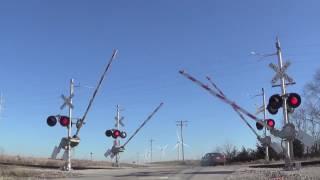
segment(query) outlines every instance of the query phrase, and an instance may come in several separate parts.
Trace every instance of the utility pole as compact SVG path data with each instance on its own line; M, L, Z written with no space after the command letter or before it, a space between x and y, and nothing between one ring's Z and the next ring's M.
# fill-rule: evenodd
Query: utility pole
M92 162L93 160L93 154L94 153L90 152L90 158Z
M64 170L68 171L71 171L71 147L70 143L71 145L70 139L71 141L72 125L72 99L74 92L74 79L71 79L70 82L70 97L69 114L69 120L70 118L69 124L67 130L68 128L68 134L67 132L68 137L68 141L67 154L67 163L65 168L67 168Z
M264 88L262 88L263 104L263 114L264 122L266 122L266 101L265 92ZM265 154L265 160L267 164L269 161L269 147L266 143L265 150L266 153ZM268 136L267 135L267 129L268 128L264 127L264 137Z
M281 91L281 95L283 99L283 111L284 125L288 124L289 122L287 110L287 104L286 99L288 98L284 95L286 95L286 86L285 77L283 73L281 73L280 80ZM292 141L287 141L286 144L286 153L285 151L286 157L286 166L291 166L291 161L293 158L293 146ZM278 60L278 64L280 72L284 71L283 70L282 52L281 51L280 42L278 38L276 40L276 45Z
M153 151L153 145L154 139L151 138L150 141L150 161L152 164L152 157L153 153L152 155Z
M180 129L181 143L182 157L182 158L183 163L185 159L184 158L184 147L183 132L183 126L186 126L188 121L184 121L180 120L181 121L175 121L178 123L176 124L179 128L180 125Z

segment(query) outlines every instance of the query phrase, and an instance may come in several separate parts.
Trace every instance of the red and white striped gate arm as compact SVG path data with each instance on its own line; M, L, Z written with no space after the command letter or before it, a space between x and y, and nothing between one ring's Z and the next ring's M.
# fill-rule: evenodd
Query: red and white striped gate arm
M253 127L252 127L241 113L236 109L232 106L231 106L233 109L240 117L252 131L257 137L259 139L260 137ZM221 95L225 98L227 97L225 95L220 88L218 88L218 86L213 82L209 76L206 77L207 79L211 84L218 92Z
M271 129L268 125L263 122L263 119L261 119L248 112L248 111L243 108L239 106L234 102L226 98L226 97L219 94L210 88L206 85L190 75L184 71L182 70L181 70L178 72L193 82L206 90L212 95L216 97L226 103L230 105L234 108L238 110L238 111L243 113L255 121L259 123L269 129Z

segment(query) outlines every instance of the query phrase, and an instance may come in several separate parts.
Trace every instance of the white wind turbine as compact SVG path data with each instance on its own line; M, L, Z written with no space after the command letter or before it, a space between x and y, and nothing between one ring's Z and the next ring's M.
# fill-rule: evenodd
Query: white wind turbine
M164 145L166 146L158 146L159 149L161 153L160 160L160 161L163 160L164 156L165 158L165 152L168 146L169 145Z
M144 155L144 162L148 162L150 158L151 154L149 150L147 149L146 148Z
M177 160L180 160L180 153L182 149L182 141L180 137L178 132L176 132L177 136L177 142L174 147L174 149L177 149L178 156ZM186 147L190 148L190 146L184 143L183 142L183 146Z

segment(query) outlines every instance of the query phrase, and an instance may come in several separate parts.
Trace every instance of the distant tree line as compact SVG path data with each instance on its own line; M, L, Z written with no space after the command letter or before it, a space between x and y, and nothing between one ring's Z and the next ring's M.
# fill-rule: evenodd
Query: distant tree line
M226 143L223 148L220 147L216 148L215 152L219 152L224 154L228 163L241 162L249 162L254 161L261 160L265 159L265 147L257 143L255 149L247 148L244 147L244 146L240 149L239 149L235 146L229 143ZM297 158L302 158L309 157L305 152L303 144L298 140L293 141L294 151L294 156ZM283 153L277 154L273 149L269 147L269 159L272 160L279 160L284 158L284 154ZM320 154L317 154L317 156L320 156Z

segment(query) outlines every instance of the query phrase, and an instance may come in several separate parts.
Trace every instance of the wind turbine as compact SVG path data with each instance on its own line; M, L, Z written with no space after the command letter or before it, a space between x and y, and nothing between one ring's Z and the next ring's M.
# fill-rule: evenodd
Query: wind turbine
M176 132L177 136L177 142L174 147L174 149L177 149L178 154L178 158L176 159L180 160L180 153L182 145L182 141L180 137L178 132ZM184 143L183 142L183 146L190 148L190 146Z
M146 148L144 155L144 161L147 162L148 162L148 161L150 157L150 151L147 149Z
M160 160L161 161L165 155L165 152L168 146L169 145L164 145L166 146L158 146L159 149L161 153Z

